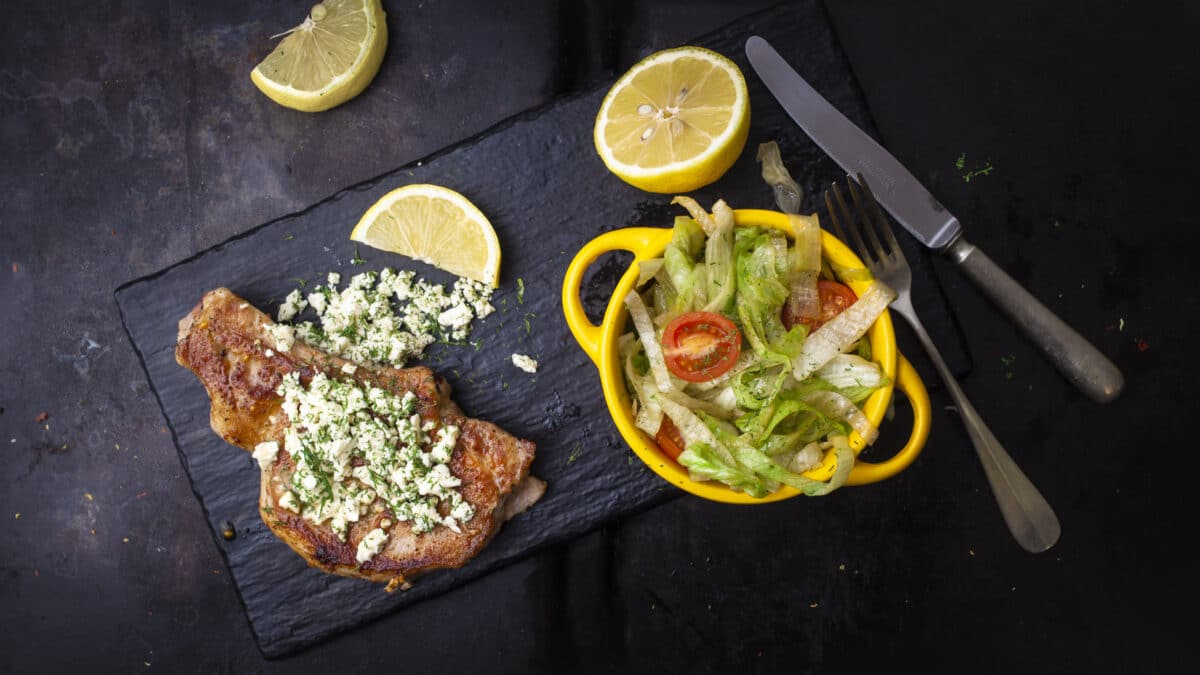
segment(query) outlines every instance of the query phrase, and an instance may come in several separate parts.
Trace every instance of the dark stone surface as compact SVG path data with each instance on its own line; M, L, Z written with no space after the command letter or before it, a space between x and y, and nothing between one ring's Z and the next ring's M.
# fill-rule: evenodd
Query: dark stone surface
M740 510L683 497L523 560L286 659L265 661L134 352L122 332L111 289L353 185L416 160L553 97L602 83L654 49L673 46L766 3L386 3L393 42L378 80L359 100L319 116L288 112L263 100L245 77L274 34L304 12L291 3L19 2L7 3L0 45L0 435L8 451L0 471L1 671L319 672L333 670L556 672L854 671L911 664L933 672L1190 672L1193 661L1185 621L1173 620L1193 599L1185 546L1191 530L1188 388L1200 373L1186 346L1196 331L1197 298L1185 258L1195 237L1189 207L1198 83L1192 41L1199 18L1195 7L1019 3L833 3L828 9L884 142L963 221L973 241L1117 362L1129 382L1119 401L1100 407L1075 392L954 268L934 261L976 363L962 384L992 428L1058 511L1064 534L1056 548L1036 557L1020 551L1004 528L963 431L936 389L933 437L918 463L895 479L828 497ZM965 182L954 161L965 152L967 168L992 164L993 173Z

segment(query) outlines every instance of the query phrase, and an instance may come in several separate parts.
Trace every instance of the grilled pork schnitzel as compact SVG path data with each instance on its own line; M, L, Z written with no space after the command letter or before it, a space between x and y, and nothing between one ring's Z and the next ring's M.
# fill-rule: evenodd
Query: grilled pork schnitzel
M288 345L270 318L225 288L210 291L179 324L176 361L196 373L211 398L211 426L225 441L254 452L261 466L260 514L269 528L312 566L337 574L388 583L387 591L407 585L410 578L427 570L460 567L482 550L506 520L525 510L542 496L546 484L528 473L535 451L534 443L512 436L495 425L466 417L450 397L450 385L427 368L366 367L343 360L298 341ZM452 477L436 474L454 490L432 493L453 496L453 518L450 503L419 497L437 508L425 507L423 520L383 499L392 487L379 482L355 495L367 494L357 512L327 520L312 515L316 508L296 500L297 491L319 483L303 465L316 462L300 442L301 425L296 425L297 403L279 392L289 386L301 397L314 383L368 394L372 401L391 401L392 407L403 407L400 424L407 423L426 448L437 438ZM359 453L345 463L345 470L370 481L382 479ZM438 450L423 453L426 463ZM331 491L328 476L318 476ZM409 451L421 455L414 442ZM360 419L376 420L364 413Z

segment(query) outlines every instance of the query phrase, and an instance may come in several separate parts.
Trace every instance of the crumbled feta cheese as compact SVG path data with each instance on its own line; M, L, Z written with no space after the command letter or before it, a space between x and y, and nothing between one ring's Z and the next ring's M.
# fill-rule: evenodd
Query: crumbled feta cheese
M296 461L296 468L289 480L301 516L318 525L327 524L344 542L350 526L382 503L398 521L410 522L413 532L420 534L441 525L457 530L458 522L471 519L475 512L458 491L462 481L450 471L449 463L460 432L458 426L429 424L416 413L416 396L410 391L400 396L378 387L363 388L356 382L341 382L318 372L305 388L295 371L285 376L277 392L284 397L282 409L291 421L283 445ZM438 505L445 505L442 512L455 513L459 516L441 517Z
M360 564L368 562L380 551L383 544L387 538L386 532L380 528L376 528L367 533L360 542L357 549L356 559Z
M386 268L378 273L371 271L354 275L345 289L337 290L342 276L335 272L328 275L328 285L315 287L304 301L296 290L281 309L280 319L291 318L304 309L305 303L317 313L318 321L296 323L296 337L349 360L386 364L401 368L409 360L421 356L426 348L437 340L462 341L468 337L472 320L486 316L495 310L490 301L492 288L483 283L459 278L448 292L444 286L417 280L413 271L396 271ZM289 314L294 304L297 312Z
M536 373L538 366L538 362L532 358L523 354L513 353L511 358L514 365L524 371L530 373Z
M439 324L445 327L456 329L462 328L469 324L473 317L472 310L468 305L456 304L442 312L438 317Z
M275 341L277 350L281 352L288 352L295 341L295 330L290 326L282 324L272 324L266 328L268 332Z
M258 461L261 469L266 470L275 462L279 448L278 442L274 441L266 441L256 445L252 454L253 458Z
M341 370L344 373L352 375L357 371L357 366L353 364L347 363L342 365Z
M277 320L281 322L289 321L306 308L308 303L301 295L300 290L292 290L286 298L284 302L280 307L277 313Z
M274 351L270 349L266 349L265 351L264 349L264 355L269 358L274 356Z
M300 513L301 508L294 493L289 490L282 495L278 500L278 504L280 507L292 512Z

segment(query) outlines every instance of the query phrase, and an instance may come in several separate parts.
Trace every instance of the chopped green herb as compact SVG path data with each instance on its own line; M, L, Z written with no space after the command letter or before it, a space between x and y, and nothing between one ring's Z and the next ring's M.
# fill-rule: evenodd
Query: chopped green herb
M359 248L357 244L355 246L355 256L350 260L351 264L356 265L361 265L366 263L366 260L361 257L359 252Z
M284 240L289 241L294 239L294 235L290 234L289 234L284 237Z
M1015 356L1011 355L1001 356L1000 359L1002 363L1005 367L1011 366L1015 361Z
M979 167L966 171L963 175L963 180L969 183L973 179L979 176L988 175L992 172L993 168L989 161L983 167ZM966 166L965 162L966 156L965 152L959 155L955 162L955 168L962 172Z
M1126 321L1122 318L1119 319L1118 330L1122 332Z
M988 175L993 171L993 167L989 162L984 168L974 169L963 175L964 181L969 183L973 178L980 176Z
M572 452L567 460L567 464L569 465L575 462L578 458L581 453L581 446L579 442L576 442Z
M523 304L524 292L525 289L523 279L518 277L517 282L518 289L517 293L517 297L518 303Z

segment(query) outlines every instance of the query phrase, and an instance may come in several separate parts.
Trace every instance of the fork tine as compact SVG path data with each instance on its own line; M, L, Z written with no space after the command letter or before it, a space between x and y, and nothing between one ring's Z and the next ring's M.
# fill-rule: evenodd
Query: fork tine
M903 253L891 227L879 204L862 174L860 173L857 178L865 194L866 200L877 227L882 233L888 247L893 255L903 258Z
M846 222L846 226L853 238L853 243L859 254L868 265L872 262L872 250L868 247L864 241L860 231L862 227L852 215L850 210L842 196L841 191L837 183L833 183L832 189L835 199L840 207L843 218Z
M860 194L857 183L853 177L847 175L847 187L856 210L857 220L866 232L866 237L869 239L875 259L882 261L888 256L876 231L878 224L873 222L864 205L864 201Z
M841 220L837 214L831 199L829 190L824 191L824 199L830 219L834 235L842 242L848 242L845 230L841 224Z

